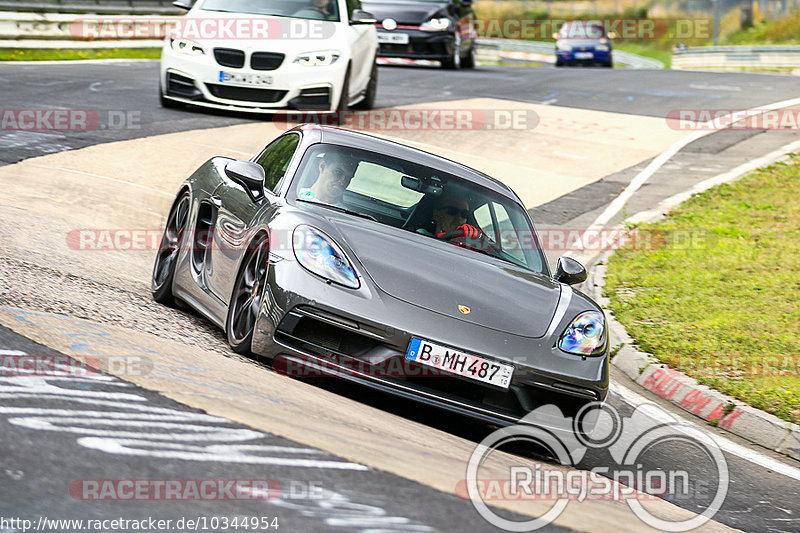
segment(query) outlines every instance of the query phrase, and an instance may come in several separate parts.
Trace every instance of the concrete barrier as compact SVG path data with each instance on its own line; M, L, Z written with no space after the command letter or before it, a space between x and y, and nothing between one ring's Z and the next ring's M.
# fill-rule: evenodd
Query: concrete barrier
M800 70L800 46L784 45L760 45L758 46L733 46L699 47L673 50L672 59L672 68L679 70L708 70L731 71L756 70L779 72Z

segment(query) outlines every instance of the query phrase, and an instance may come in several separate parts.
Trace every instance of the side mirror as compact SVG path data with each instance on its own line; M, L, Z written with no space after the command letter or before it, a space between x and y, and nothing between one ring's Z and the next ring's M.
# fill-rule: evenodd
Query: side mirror
M258 199L262 198L264 193L265 173L264 169L259 165L250 161L243 161L235 160L228 163L225 168L226 175L231 179L240 183L246 187L254 199Z
M378 22L374 15L368 12L358 9L354 10L351 18L349 22L352 25L357 25L364 24L374 25Z
M580 283L587 279L587 272L583 265L577 261L569 257L564 256L564 257L559 258L554 276L555 280L568 285L572 285Z
M189 11L193 6L195 2L195 0L176 0L171 4L175 7Z

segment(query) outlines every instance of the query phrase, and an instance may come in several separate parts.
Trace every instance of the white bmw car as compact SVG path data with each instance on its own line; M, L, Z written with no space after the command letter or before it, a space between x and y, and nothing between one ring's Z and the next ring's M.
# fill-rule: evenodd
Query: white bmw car
M374 17L360 9L360 0L197 0L180 0L174 5L188 9L188 13L179 19L165 40L160 68L160 94L162 106L173 107L188 104L219 109L268 113L307 111L324 112L343 110L351 106L370 108L374 103L377 85L377 60L378 46Z

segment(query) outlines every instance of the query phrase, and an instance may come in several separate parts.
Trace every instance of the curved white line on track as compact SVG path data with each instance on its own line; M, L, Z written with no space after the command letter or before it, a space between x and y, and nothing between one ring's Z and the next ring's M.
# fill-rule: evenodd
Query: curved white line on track
M772 458L734 442L722 436L706 432L702 426L693 422L687 422L697 429L707 433L714 439L722 450L767 469L783 475L800 481L800 469ZM643 404L653 403L643 396L626 387L613 382L610 388L611 393L618 397L625 403L633 407ZM653 416L658 416L659 410L652 410ZM665 418L662 422L667 422L670 420ZM687 420L682 416L680 420Z
M657 171L670 159L688 144L707 135L726 129L721 127L711 128L713 121L699 124L698 129L706 131L696 131L676 142L667 150L651 161L611 203L595 220L587 230L600 230L616 215L620 212L636 191L643 186L652 175ZM746 110L742 118L731 123L749 118L759 111L768 111L800 104L800 97ZM580 247L585 248L583 241ZM717 122L722 122L718 117Z

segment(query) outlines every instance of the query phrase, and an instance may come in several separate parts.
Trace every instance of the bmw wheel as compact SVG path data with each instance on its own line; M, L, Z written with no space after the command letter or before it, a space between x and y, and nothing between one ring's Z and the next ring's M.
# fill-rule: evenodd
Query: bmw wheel
M357 104L353 107L360 109L370 109L374 108L377 91L378 75L377 60L374 60L372 70L364 98Z

